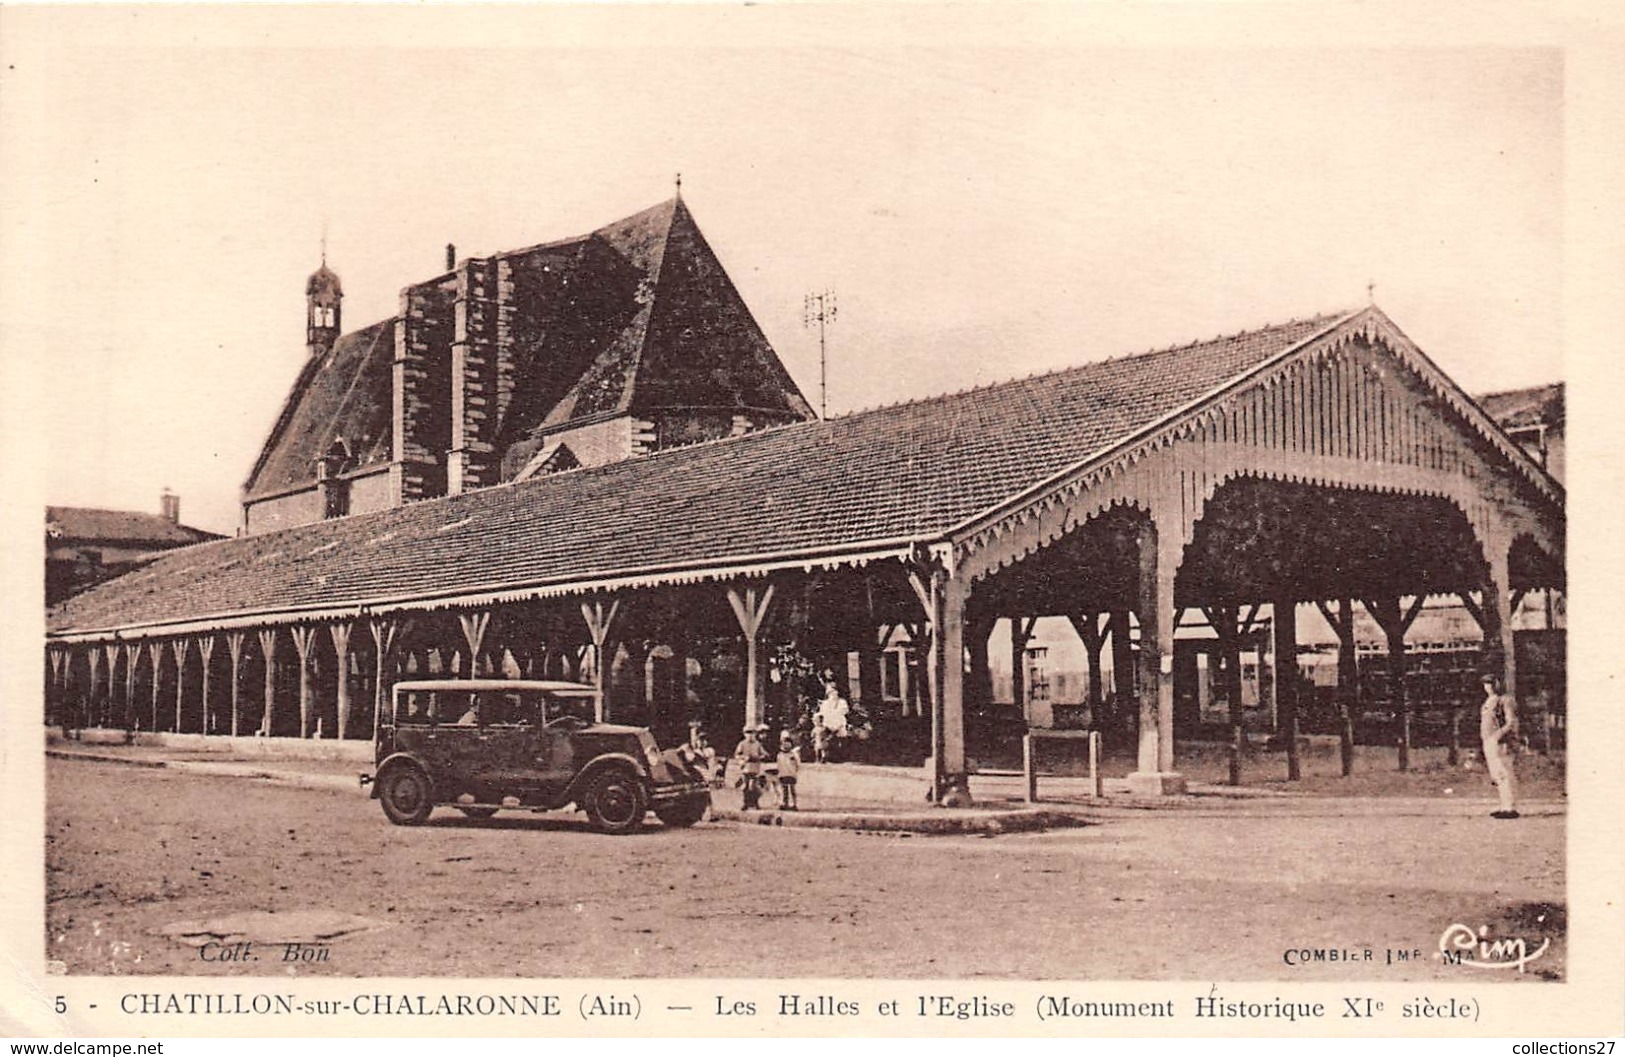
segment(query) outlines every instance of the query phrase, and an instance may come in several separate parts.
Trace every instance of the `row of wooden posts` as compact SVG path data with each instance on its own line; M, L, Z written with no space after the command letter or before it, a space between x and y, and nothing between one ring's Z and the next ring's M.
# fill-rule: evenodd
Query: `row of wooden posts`
M293 644L298 677L299 737L316 736L315 657L319 646L330 644L338 675L334 681L337 738L350 738L355 717L351 678L354 634L360 629L371 637L373 712L383 709L390 677L405 667L399 646L412 635L423 616L390 615L348 620L204 632L171 637L47 645L47 708L60 715L66 706L83 706L91 713L82 719L136 727L150 714L148 729L158 729L163 720L165 676L173 673L174 729L180 732L201 701L198 733L271 734L275 731L279 690L277 661L284 630ZM543 664L543 673L591 681L595 689L597 718L604 719L608 651L624 607L621 597L593 597L578 603L586 640L574 637L568 651L545 650L559 660ZM747 719L759 719L765 674L760 635L774 596L774 586L769 583L727 588L726 596L743 632L747 675L744 693ZM454 655L469 658L469 664L455 666L461 676L475 676L485 656L487 670L494 667L485 651L493 608L455 612L463 642ZM214 727L209 709L214 657L223 642L229 662L230 713L229 732ZM256 653L263 673L263 706L256 730L244 730L243 669ZM137 702L138 673L149 672L150 701ZM123 665L122 695L114 684L121 661ZM188 679L190 670L201 673L195 686ZM115 696L122 697L122 710L114 709ZM190 664L194 650L200 664Z
M1414 596L1408 604L1398 597L1314 603L1339 639L1337 688L1340 770L1346 778L1355 770L1355 725L1362 708L1355 633L1355 604L1362 604L1385 635L1390 707L1399 719L1397 770L1408 771L1413 740L1413 707L1406 694L1405 677L1408 668L1405 638L1423 608L1424 596ZM1231 736L1228 747L1228 780L1231 785L1241 785L1244 744L1240 652L1261 626L1262 605L1241 606L1218 604L1198 607L1217 637L1223 693L1229 703ZM1069 620L1085 647L1090 715L1098 718L1104 699L1102 654L1109 640L1113 651L1113 674L1119 699L1133 699L1135 670L1127 611L1096 614L1069 614ZM1272 633L1278 728L1285 745L1288 781L1300 780L1302 771L1299 745L1296 605L1286 599L1272 604L1269 622ZM1039 618L1017 618L1011 620L1011 661L1013 698L1018 709L1025 703L1024 660ZM1484 633L1485 670L1502 671L1495 610L1464 591L1459 598ZM1449 765L1460 764L1460 707L1452 708L1447 749ZM1516 612L1525 592L1513 591L1509 611ZM1188 610L1176 609L1174 627L1177 632Z
M272 733L278 694L276 664L279 627L202 632L188 637L49 647L51 699L61 703L74 693L100 705L103 719L112 722L115 672L123 660L123 722L138 724L137 677L143 656L151 674L149 708L153 730L160 722L161 665L173 662L175 730L181 730L192 690L187 681L190 653L195 649L201 662L197 701L203 702L200 733ZM300 737L313 737L315 709L312 659L320 635L328 635L340 676L334 682L337 738L350 738L355 718L350 675L353 633L362 629L371 637L373 710L382 709L389 677L400 664L397 647L412 631L414 618L394 615L288 627L299 675ZM1104 697L1101 654L1110 641L1118 697L1132 701L1137 690L1129 611L1072 614L1070 620L1086 649L1091 713L1098 718ZM1404 691L1405 635L1423 608L1419 596L1406 605L1398 598L1365 600L1365 606L1387 636L1392 708L1400 715L1399 770L1410 768L1411 710ZM1299 779L1295 605L1283 599L1272 606L1280 725L1286 743L1288 779ZM1359 712L1353 598L1316 604L1339 638L1340 758L1344 776L1354 769L1354 721ZM774 598L774 584L764 582L727 589L727 600L739 624L744 644L746 721L759 720L762 675L760 633ZM1240 731L1240 667L1237 659L1243 643L1258 629L1262 606L1209 605L1200 608L1218 637L1225 693L1231 703L1233 730ZM588 638L563 665L561 674L590 677L598 691L598 714L603 715L606 665L600 661L623 607L620 598L598 597L579 603ZM264 704L257 731L243 731L241 670L251 647L262 659ZM213 656L223 641L230 664L230 731L214 728L208 709ZM986 645L994 620L984 617L966 637L970 659L967 691L991 696ZM470 662L461 671L474 675L494 611L483 609L455 613ZM1011 618L1011 655L1016 707L1023 706L1023 661L1038 618ZM1484 630L1490 654L1498 640L1493 628L1495 610L1464 593L1462 602ZM1232 738L1230 781L1241 782L1240 738ZM88 666L88 685L77 685L71 658L77 651ZM1458 762L1456 723L1451 723L1450 762ZM917 638L929 634L928 625L915 625L910 632Z

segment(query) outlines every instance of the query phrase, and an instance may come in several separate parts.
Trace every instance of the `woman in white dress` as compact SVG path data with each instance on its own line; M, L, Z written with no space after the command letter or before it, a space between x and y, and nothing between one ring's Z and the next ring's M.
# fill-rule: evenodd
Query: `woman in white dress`
M840 694L835 682L826 682L825 687L825 695L818 707L817 716L831 750L840 739L844 739L849 734L848 716L850 708L849 703Z

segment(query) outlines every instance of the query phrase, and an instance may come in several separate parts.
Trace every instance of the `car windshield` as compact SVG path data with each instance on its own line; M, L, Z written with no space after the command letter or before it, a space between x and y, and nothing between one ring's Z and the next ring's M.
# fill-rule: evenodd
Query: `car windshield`
M396 723L404 725L428 724L454 726L510 726L543 725L566 717L587 723L593 722L595 717L594 697L590 691L550 691L534 689L509 689L472 691L446 687L434 689L415 689L398 691L396 703Z
M563 717L570 717L589 724L595 720L595 706L593 694L584 692L580 693L549 693L547 704L547 715L550 722Z

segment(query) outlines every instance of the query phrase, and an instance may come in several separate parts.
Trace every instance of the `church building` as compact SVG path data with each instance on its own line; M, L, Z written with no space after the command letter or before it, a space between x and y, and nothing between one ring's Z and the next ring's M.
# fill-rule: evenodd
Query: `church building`
M342 326L343 286L326 262L307 280L307 359L243 487L242 531L253 534L470 491L581 466L597 466L669 448L815 418L814 413L780 362L679 196L582 236L459 262L448 245L447 272L403 288L398 315L346 333Z

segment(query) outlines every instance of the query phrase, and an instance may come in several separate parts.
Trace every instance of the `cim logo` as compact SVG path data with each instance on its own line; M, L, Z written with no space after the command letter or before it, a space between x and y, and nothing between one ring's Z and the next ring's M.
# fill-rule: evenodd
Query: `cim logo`
M1550 937L1543 939L1539 947L1531 951L1526 940L1518 937L1489 939L1489 926L1480 926L1476 931L1467 925L1452 923L1441 936L1439 942L1439 956L1445 965L1463 965L1479 969L1514 969L1522 973L1527 965L1542 956L1549 946Z

